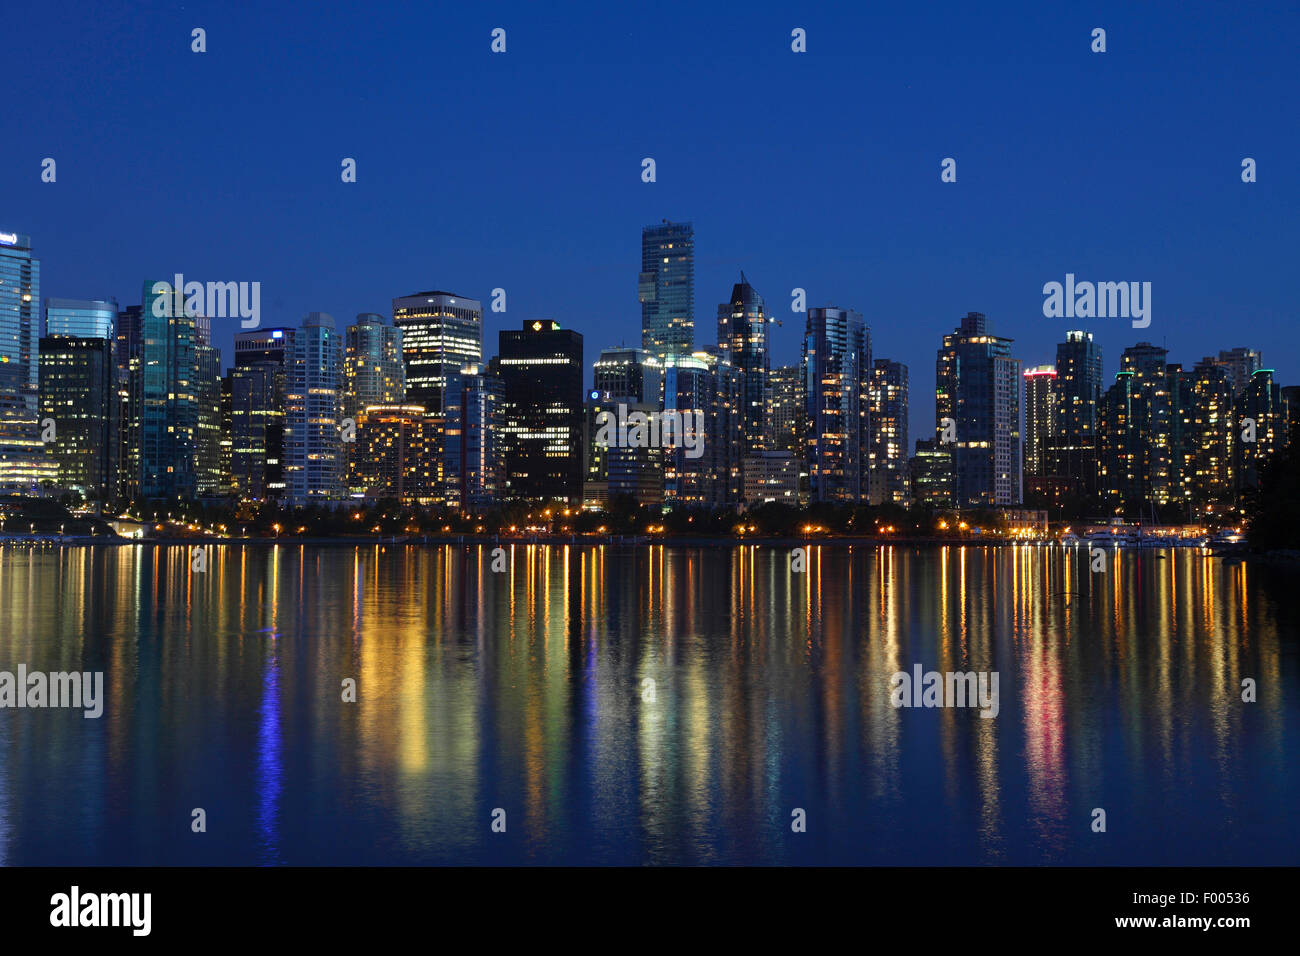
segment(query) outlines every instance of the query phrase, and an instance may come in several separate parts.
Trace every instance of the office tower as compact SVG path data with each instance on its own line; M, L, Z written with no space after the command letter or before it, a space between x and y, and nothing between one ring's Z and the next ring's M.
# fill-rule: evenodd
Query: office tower
M1227 514L1232 506L1235 488L1233 478L1234 433L1233 428L1233 384L1228 370L1212 359L1203 360L1193 368L1193 405L1194 449L1191 473L1191 493L1200 515L1212 518Z
M741 456L765 448L766 428L766 402L770 364L767 331L768 317L765 313L763 299L748 282L742 271L739 283L734 286L730 300L717 306L718 347L726 353L731 364L742 375L741 424Z
M858 501L864 500L869 490L869 426L871 359L871 336L858 312L832 307L808 308L802 356L803 391L805 399L806 453L811 501Z
M642 347L657 358L662 365L669 355L690 355L694 348L694 239L692 223L673 223L663 219L662 225L645 227L642 231L642 264L638 282L638 296L642 309Z
M220 379L221 403L220 468L224 482L224 486L221 493L225 496L235 496L235 484L232 470L233 456L233 417L232 384L231 376L228 374Z
M750 453L744 460L744 500L749 508L775 502L794 506L798 504L800 475L799 458L790 450L762 450Z
M284 436L287 382L286 351L293 342L296 330L289 328L266 328L234 335L234 365L229 372L230 386L231 483L237 500L253 502L284 499L287 495Z
M359 412L356 421L356 454L351 456L349 485L369 499L394 499L409 504L431 504L435 498L437 469L434 451L439 444L433 423L420 405L369 405Z
M954 332L944 336L936 361L936 434L943 441L945 419L956 426L952 445L956 500L958 507L982 507L1020 504L1021 500L1020 419L1020 362L1010 356L1011 339L989 335L983 313L969 312Z
M500 377L504 390L505 495L511 498L538 500L562 499L575 504L580 503L583 459L583 336L572 330L563 329L551 319L525 321L520 330L502 330L499 334L499 354L492 362L491 371Z
M46 301L46 336L40 340L40 419L54 423L55 440L47 445L47 452L58 465L57 487L75 490L89 499L106 500L117 493L119 447L117 377L114 352L118 307L114 300L83 300L51 298Z
M82 300L50 297L46 302L46 335L113 340L119 308L116 300Z
M773 368L769 375L768 395L767 402L768 408L766 445L769 449L790 451L794 454L802 472L804 455L804 427L805 405L803 393L803 380L800 365Z
M614 348L603 350L594 365L593 386L585 406L584 431L583 508L607 508L612 499L628 495L641 505L656 506L663 502L663 449L646 445L631 446L617 442L607 445L601 443L603 414L607 413L615 419L633 414L657 417L662 407L663 370L657 359L641 349Z
M138 500L141 490L141 413L143 394L143 368L141 364L143 336L143 306L133 305L120 310L117 317L114 350L116 373L116 422L118 468L116 494L125 501Z
M1142 416L1141 401L1136 385L1134 372L1121 370L1103 396L1098 415L1099 493L1111 513L1118 515L1126 511L1140 511L1143 498L1142 474L1144 455L1141 445L1142 433L1138 424Z
M195 441L195 479L196 493L203 497L224 497L227 493L230 475L222 470L222 444L223 426L220 363L220 351L211 343L211 318L199 316L195 320L195 356L197 411Z
M345 465L340 425L343 396L343 342L330 315L314 311L307 316L286 351L285 433L284 440L288 500L295 505L336 501L345 498Z
M1131 373L1133 448L1133 484L1131 498L1136 498L1143 513L1150 511L1145 506L1149 503L1163 505L1180 498L1180 445L1177 432L1177 393L1170 387L1180 369L1171 374L1166 349L1144 342L1126 349L1121 356L1121 371Z
M1052 415L1055 421L1045 448L1044 474L1070 478L1079 494L1092 495L1098 491L1098 424L1099 406L1104 388L1102 354L1091 333L1077 330L1066 332L1066 341L1057 345Z
M1041 365L1024 371L1025 395L1024 469L1025 476L1043 476L1049 473L1047 469L1047 450L1055 430L1055 410L1057 391L1055 366Z
M39 424L40 261L32 255L30 236L0 230L0 493L36 494L41 485L57 480L58 469L42 444Z
M941 444L938 439L917 439L915 446L915 455L909 460L909 475L911 487L911 502L913 506L937 508L953 507L956 491L951 444Z
M648 422L651 429L660 418L661 407L658 401L646 402L594 389L589 393L584 412L584 454L582 507L589 509L604 509L620 497L630 497L638 504L652 507L663 503L663 470L664 448L643 443L633 444L627 441L630 431L626 424L630 420Z
M393 299L393 324L401 333L401 347L405 373L406 403L423 406L428 413L440 421L444 415L443 398L447 377L458 374L464 366L482 363L483 312L480 301L446 292L430 291Z
M1261 471L1272 457L1288 443L1287 426L1289 417L1280 386L1273 380L1273 370L1257 369L1237 396L1234 407L1235 457L1235 471L1238 494L1258 487Z
M593 366L593 388L612 400L620 400L652 404L658 403L662 396L663 367L652 354L640 349L618 347L603 349Z
M907 473L908 461L909 376L907 366L887 359L878 359L873 362L870 384L870 437L868 465L869 500L872 505L889 504L907 506L910 501L910 484Z
M372 313L357 314L355 323L347 328L345 344L345 387L344 416L355 419L368 406L399 406L405 403L406 392L402 345L403 341L402 329L387 324L383 316Z
M742 383L740 374L720 349L705 349L688 356L669 356L664 371L664 416L673 423L674 436L663 448L664 503L667 507L733 508L740 502L743 494L743 460L740 454Z
M1262 357L1260 352L1246 347L1238 347L1227 350L1220 350L1216 362L1226 369L1233 388L1235 400L1251 382L1254 373L1262 368Z
M53 424L54 436L47 449L57 468L57 488L74 491L89 499L102 500L114 493L116 453L114 418L117 408L111 338L104 336L78 336L62 334L40 339L40 418Z
M449 458L448 470L455 482L454 495L448 497L448 504L470 514L494 508L504 497L505 473L504 412L504 385L500 377L479 364L463 368L459 376L458 407L451 419L457 423L458 440L454 445L448 440L448 448L454 447L457 451L454 459Z
M197 489L195 469L199 415L196 315L185 307L184 292L172 289L167 281L144 283L140 348L141 381L139 418L140 462L140 496L147 499L194 498Z

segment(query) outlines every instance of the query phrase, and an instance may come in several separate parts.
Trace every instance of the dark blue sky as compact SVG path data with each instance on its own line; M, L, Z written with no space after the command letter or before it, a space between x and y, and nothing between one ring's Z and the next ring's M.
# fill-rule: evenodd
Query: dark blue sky
M484 299L504 286L510 311L488 316L485 352L494 355L498 328L548 316L585 334L588 364L603 345L639 342L639 228L667 217L696 223L697 345L715 342L715 313L742 269L785 324L774 330L773 365L796 362L804 317L790 313L790 289L807 288L810 305L833 303L865 313L877 354L910 365L914 438L933 427L934 352L965 311L982 310L1027 366L1054 360L1054 343L1078 321L1042 317L1042 285L1073 271L1080 279L1152 282L1153 324L1140 331L1121 319L1093 319L1110 380L1123 347L1142 339L1165 343L1183 363L1236 344L1259 347L1284 384L1298 382L1295 290L1300 152L1296 104L1300 16L1294 4L1160 3L895 5L848 4L815 12L787 3L513 4L255 4L134 2L107 13L98 3L47 3L6 6L5 148L0 151L0 229L30 233L43 268L43 294L137 302L144 277L261 281L263 324L298 324L307 311L328 311L343 323L362 310L390 313L392 297L437 287ZM940 183L940 160L956 157L958 183ZM190 29L206 28L208 53L190 53ZM358 183L340 182L341 158L357 158ZM489 52L492 28L507 29L507 54ZM1257 159L1259 182L1241 183L1241 159ZM40 183L41 159L57 159L58 182ZM659 181L641 183L640 160L655 157ZM1090 52L1092 27L1107 29L1107 53ZM807 29L808 53L791 53L790 31ZM217 327L226 365L235 320Z

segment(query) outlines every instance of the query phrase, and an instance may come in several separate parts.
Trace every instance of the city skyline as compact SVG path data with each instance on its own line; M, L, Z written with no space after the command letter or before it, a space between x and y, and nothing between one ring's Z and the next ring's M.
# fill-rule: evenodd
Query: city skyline
M923 356L933 327L973 310L983 312L1029 367L1052 362L1058 337L1074 323L1042 317L1042 285L1066 276L1152 282L1153 320L1140 336L1189 362L1220 349L1226 332L1249 322L1253 343L1283 381L1296 381L1293 297L1287 285L1299 184L1287 173L1298 131L1276 121L1263 86L1288 69L1298 27L1290 18L1268 24L1204 6L1196 17L1148 8L1097 11L1111 41L1105 55L1090 51L1091 19L1026 7L1027 17L947 10L937 27L923 12L846 10L830 18L759 4L740 19L705 10L646 19L611 10L562 27L523 5L498 10L509 52L491 54L488 24L469 11L372 11L344 29L314 29L304 44L290 7L271 5L257 12L181 11L145 4L159 40L135 70L102 73L88 64L113 61L128 36L95 18L19 9L16 29L68 38L66 44L15 50L14 102L42 102L17 148L0 156L4 228L31 231L39 243L50 295L135 302L139 277L180 273L204 280L261 281L263 327L296 325L306 313L386 313L393 295L447 286L484 302L485 340L529 317L552 317L605 346L641 342L635 230L664 219L694 223L696 343L743 270L781 325L770 327L772 367L796 362L804 328L790 311L791 289L806 289L809 305L859 309L872 330L876 353L910 364L914 410L935 384ZM198 138L222 129L222 148L209 157L88 149L110 126L145 136L159 115L179 116ZM439 37L448 76L432 84L421 70L425 16ZM1090 325L1107 357L1133 344L1128 322L1111 318ZM677 105L670 118L632 108L647 84ZM484 128L470 149L435 149L446 129ZM865 104L862 118L846 121L826 87ZM215 323L214 342L228 356L237 321ZM191 53L188 32L197 24L209 30L207 53ZM1062 135L1087 115L1107 120L1088 136ZM1208 77L1187 49L1209 50L1221 68ZM320 72L320 62L366 63L364 85L350 69ZM650 50L673 48L680 66L660 71ZM791 27L808 30L808 54L790 53ZM488 311L492 289L507 290L507 313ZM1258 161L1258 182L1241 182L1242 158ZM357 182L340 181L340 161L356 158ZM43 158L58 160L57 182L41 182ZM642 158L657 159L656 182L641 182ZM233 95L242 103L238 125L220 111ZM957 182L940 181L942 159L956 159ZM376 149L400 127L404 149ZM412 109L429 105L426 125L410 123ZM284 36L270 51L247 37ZM920 435L927 416L913 412L910 432ZM428 229L431 214L449 229Z

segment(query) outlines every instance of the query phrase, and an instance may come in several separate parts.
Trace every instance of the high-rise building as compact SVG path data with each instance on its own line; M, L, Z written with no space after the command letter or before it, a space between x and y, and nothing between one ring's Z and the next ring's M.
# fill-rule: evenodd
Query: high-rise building
M445 438L445 470L451 481L451 492L446 495L446 504L466 512L480 512L496 506L505 496L504 385L500 377L478 364L461 369L455 411L447 417L455 426L455 435L449 430Z
M733 288L730 300L719 305L717 311L718 347L726 353L731 364L742 375L741 422L741 457L765 448L766 430L766 403L770 364L767 329L769 318L765 313L763 299L750 285L742 272L739 282Z
M642 347L663 363L669 355L690 355L694 349L694 236L692 223L674 223L664 220L662 224L642 228L642 264L638 280L638 296L642 309Z
M639 504L655 506L663 502L663 450L657 447L602 444L601 415L607 412L615 418L632 414L657 416L662 407L663 369L656 358L642 349L614 348L602 350L593 368L593 387L585 403L584 431L583 508L605 508L613 497L630 496Z
M149 499L194 498L198 486L195 471L199 417L199 371L195 350L198 343L197 316L185 306L185 295L165 281L144 283L141 323L139 436L140 444L140 496Z
M55 335L40 339L40 419L53 423L54 439L46 446L57 467L57 487L75 491L90 499L103 499L114 492L116 453L114 418L117 408L114 385L116 379L110 337Z
M289 328L268 328L236 333L234 340L234 365L229 372L230 388L231 483L238 500L255 502L286 499L287 495L284 440L287 381L286 350L292 345L296 330Z
M593 366L593 388L609 399L652 404L658 403L662 397L663 367L647 350L620 347L603 349Z
M332 502L345 498L345 463L340 425L343 396L343 340L336 330L334 319L329 314L314 312L307 316L286 352L285 445L286 477L289 501L295 505Z
M808 308L802 358L803 391L805 399L806 445L810 498L814 501L862 501L869 492L870 379L872 363L870 334L859 312L831 307Z
M1225 368L1234 391L1234 401L1251 382L1254 373L1263 368L1261 352L1245 347L1237 347L1227 350L1221 350L1215 362Z
M869 502L874 505L887 504L906 506L910 503L910 484L907 471L908 463L909 374L907 365L885 359L875 359L870 384Z
M805 449L804 440L804 425L805 407L802 371L798 365L773 368L769 374L767 427L768 433L766 444L769 449L790 451L794 454L802 472Z
M481 301L441 291L429 291L393 299L393 325L401 331L401 345L405 374L406 402L424 407L427 413L440 422L444 413L444 392L448 377L455 375L465 366L482 363L483 314Z
M1055 412L1057 393L1055 366L1041 365L1024 371L1025 395L1024 469L1026 476L1043 476L1048 474L1047 449L1055 432Z
M401 328L387 324L383 316L375 313L362 313L357 315L355 324L347 327L345 345L345 383L344 416L355 419L362 410L371 406L400 406L404 404L406 393L402 343L403 335Z
M54 423L55 438L46 451L58 465L57 487L74 490L90 498L104 500L116 494L119 456L117 371L113 360L118 309L114 300L80 300L51 298L46 301L46 336L40 340L40 421Z
M105 339L111 341L114 337L119 306L115 299L97 300L81 300L52 297L46 300L46 335Z
M936 361L936 433L942 442L946 421L955 428L955 440L951 442L956 490L956 501L959 507L984 507L1020 504L1022 484L1020 434L1020 362L1010 356L1011 339L988 334L984 314L971 311L963 318L959 327L944 337Z
M520 330L502 330L499 334L499 353L490 366L504 387L504 453L506 473L505 496L513 498L539 500L562 499L578 505L582 493L583 441L583 337L575 331L564 329L552 319L525 320Z
M1233 421L1233 385L1228 371L1212 359L1202 361L1194 367L1192 408L1194 436L1191 476L1191 494L1201 516L1213 517L1228 514L1234 502L1233 459L1234 442Z
M1052 415L1054 423L1043 453L1044 474L1069 477L1080 494L1093 495L1098 491L1098 426L1099 408L1104 390L1102 352L1090 332L1074 330L1066 332L1066 341L1057 345Z
M143 341L143 305L132 305L120 310L117 317L114 351L116 371L116 420L118 472L116 494L126 502L140 498L142 465L141 454L141 414L143 395L142 345Z
M405 503L431 504L435 499L437 467L433 451L438 445L433 424L422 407L409 405L372 405L361 410L356 419L356 454L350 457L349 486L370 499L395 499Z
M47 456L38 423L39 387L40 291L40 261L32 255L30 236L0 230L0 493L36 493L41 485L57 480L58 466Z
M740 454L742 384L740 372L729 363L728 354L719 349L705 349L688 356L669 356L665 365L663 414L672 424L673 438L663 446L664 503L667 507L730 508L740 503L743 493L743 459Z
M224 497L228 492L231 477L222 468L223 422L219 349L211 341L210 319L206 317L195 317L196 340L194 352L195 358L197 412L195 438L195 483L197 495L207 497Z
M800 471L799 459L789 450L761 450L752 453L744 458L744 498L747 506L751 508L774 502L793 506L798 504Z
M956 494L953 464L952 443L941 444L938 439L918 439L915 444L915 455L909 460L909 475L911 486L911 501L914 506L937 508L948 508L953 506Z
M1251 376L1245 387L1239 391L1235 404L1235 435L1239 439L1235 444L1235 471L1239 493L1258 487L1261 470L1276 453L1286 446L1288 439L1287 428L1289 417L1280 386L1274 381L1272 369L1257 369Z

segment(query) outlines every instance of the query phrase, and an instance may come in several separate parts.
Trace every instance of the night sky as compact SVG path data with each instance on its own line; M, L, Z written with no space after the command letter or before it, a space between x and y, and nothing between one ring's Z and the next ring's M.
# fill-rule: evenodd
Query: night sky
M847 4L835 11L785 3L703 4L275 4L129 2L107 12L98 3L7 3L0 230L30 234L42 266L42 295L138 301L145 277L262 282L262 325L299 324L307 311L328 311L343 325L362 310L391 314L392 297L435 288L483 299L504 286L509 312L487 315L485 355L495 354L497 329L548 316L585 334L587 368L601 346L639 343L640 227L666 218L696 223L696 345L715 342L715 313L742 269L784 324L773 330L773 366L796 362L804 317L790 312L790 290L805 287L809 302L859 309L872 327L875 353L911 367L913 439L933 429L934 354L940 338L969 310L982 311L1027 366L1050 361L1065 329L1082 324L1098 333L1110 382L1122 348L1143 339L1166 344L1177 362L1238 345L1258 347L1283 384L1298 383L1295 289L1300 161L1296 103L1300 16L1294 4L1167 3L894 5ZM1070 272L1082 280L1152 282L1153 324L1140 331L1122 319L1044 319L1042 286ZM213 323L226 367L237 319ZM357 159L358 183L340 182L342 158ZM942 158L957 159L957 183L940 183ZM808 53L790 52L792 28L807 30ZM1090 52L1092 28L1107 29L1107 53ZM57 183L40 182L42 158L57 159ZM191 53L191 28L207 30L207 53ZM493 27L507 30L507 53L489 51ZM1241 182L1242 158L1258 161L1258 183ZM658 182L641 182L641 158L656 159Z

